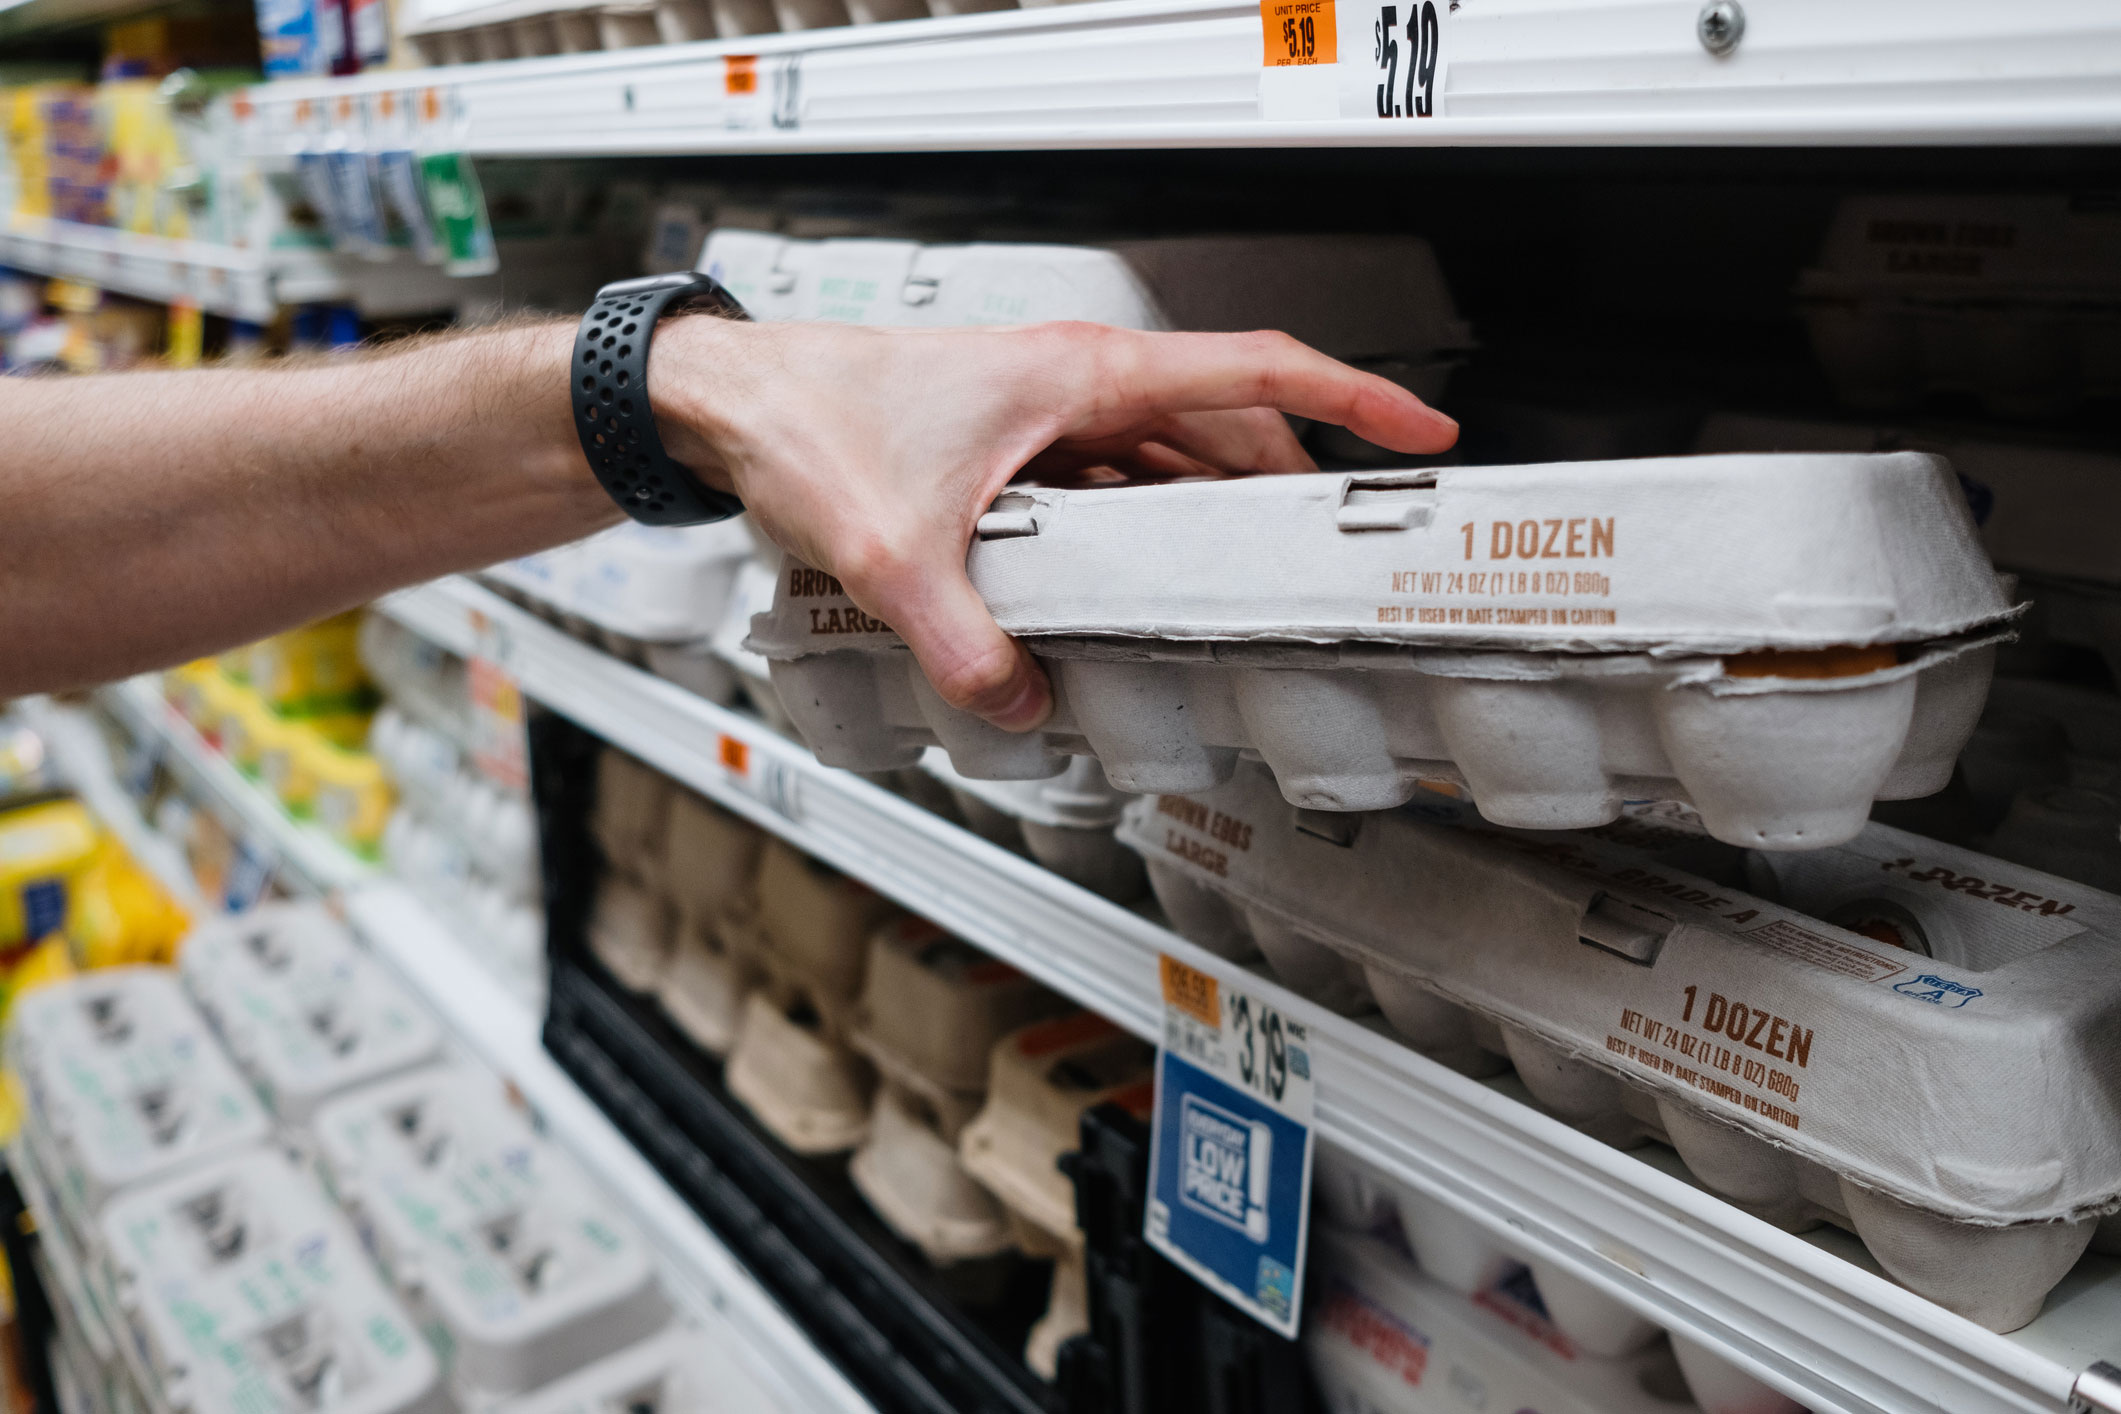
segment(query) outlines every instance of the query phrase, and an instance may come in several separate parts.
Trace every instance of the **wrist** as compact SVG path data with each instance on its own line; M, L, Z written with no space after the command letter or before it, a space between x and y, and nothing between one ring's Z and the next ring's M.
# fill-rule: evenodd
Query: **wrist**
M745 366L742 343L758 332L759 326L702 312L677 315L662 322L655 332L649 355L648 388L650 405L665 452L712 490L739 495L733 472L733 424L729 416L729 392Z

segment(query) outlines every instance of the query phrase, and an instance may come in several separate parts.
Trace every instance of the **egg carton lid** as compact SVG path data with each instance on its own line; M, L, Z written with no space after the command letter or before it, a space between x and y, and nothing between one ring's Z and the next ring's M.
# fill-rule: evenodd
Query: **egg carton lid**
M646 642L692 642L708 637L722 616L722 601L699 594L693 580L751 555L752 537L738 518L696 526L660 527L627 522L581 541L489 567L484 575L609 631Z
M232 1065L170 968L141 966L104 969L33 991L14 1002L7 1030L7 1054L28 1095L26 1126L63 1145L66 1160L93 1188L95 1201L117 1189L268 1138L272 1124L249 1085Z
M1134 795L1112 788L1101 764L1091 756L1072 757L1060 774L1038 781L993 781L964 776L955 770L946 751L940 747L928 747L922 754L919 768L952 790L962 791L1014 820L1059 829L1109 831Z
M440 1066L385 1081L333 1100L319 1110L313 1125L319 1155L337 1191L360 1210L395 1260L409 1259L418 1266L422 1296L457 1340L459 1370L477 1363L477 1383L492 1385L484 1376L515 1361L510 1352L613 1309L655 1304L653 1267L644 1239L564 1154L538 1135L506 1104L497 1080L459 1067ZM560 1285L527 1291L510 1262L515 1244L494 1237L502 1224L568 1247ZM440 1156L431 1165L421 1154L423 1144Z
M2121 300L2121 209L2108 200L2094 204L2067 192L2016 194L1880 194L1845 197L1837 207L1816 265L1800 276L1800 294L1874 292L1970 300L1993 299L2002 294Z
M1318 1303L1307 1315L1304 1345L1315 1374L1329 1390L1364 1391L1358 1405L1414 1409L1423 1385L1480 1388L1490 1409L1536 1409L1545 1414L1699 1414L1691 1400L1655 1394L1650 1377L1662 1357L1659 1351L1605 1360L1579 1353L1542 1318L1499 1290L1464 1297L1443 1287L1379 1239L1317 1225L1310 1259L1318 1275Z
M2100 1107L2121 1082L2121 1050L2106 1023L2121 992L2121 897L1874 824L1847 845L1792 855L1750 854L1756 877L1806 904L1794 908L1666 866L1654 854L1585 834L1426 823L1403 811L1318 822L1286 804L1269 776L1253 767L1215 791L1136 802L1118 835L1146 857L1363 963L1419 981L1447 1000L1528 1031L1568 1055L1920 1210L1986 1228L2085 1219L2121 1209L2121 1136ZM1927 938L1935 957L1850 930L1882 924ZM1847 928L1817 917L1813 904L1850 920ZM1909 1056L1921 1056L1920 1084L1908 1078Z
M489 1414L607 1414L611 1411L640 1409L658 1414L688 1414L692 1411L718 1409L761 1411L777 1408L775 1402L728 1352L728 1342L694 1329L676 1327L587 1366L536 1391L498 1403Z
M280 1154L260 1149L238 1154L128 1194L113 1203L101 1223L109 1264L128 1297L126 1307L159 1357L145 1360L162 1407L178 1410L245 1410L266 1414L441 1414L449 1408L435 1356L413 1322L376 1275L351 1228L307 1175Z
M348 929L317 903L273 903L193 929L180 951L179 970L191 992L283 1119L300 1124L327 1095L437 1058L442 1046L441 1026L354 941Z
M1067 653L1054 639L1105 640L1105 652L1170 657L1169 644L1364 644L1577 653L1710 654L1925 642L2003 623L2012 616L1948 464L1933 455L1892 453L1719 456L1355 474L1324 473L1110 489L1006 491L980 521L967 570L1001 627L1043 652ZM771 612L754 619L748 645L771 660L898 645L890 627L849 607L836 579L787 564Z

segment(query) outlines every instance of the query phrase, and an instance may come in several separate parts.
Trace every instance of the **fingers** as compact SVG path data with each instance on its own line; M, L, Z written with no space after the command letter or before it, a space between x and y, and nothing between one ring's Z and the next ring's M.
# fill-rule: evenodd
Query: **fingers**
M962 544L947 553L901 559L887 552L875 552L864 561L842 567L840 579L859 606L891 625L908 645L937 693L953 707L973 712L1005 730L1020 732L1036 729L1052 714L1052 692L1045 673L1023 647L1003 633L965 574Z
M1410 455L1446 451L1456 440L1457 424L1388 380L1350 367L1283 334L1271 332L1240 334L1158 333L1106 330L1079 338L1098 340L1093 386L1085 391L1092 421L1117 414L1124 422L1177 414L1265 407L1344 426L1364 439ZM1091 435L1117 428L1084 428Z
M1270 408L1260 407L1227 412L1180 413L1166 419L1154 434L1158 440L1225 473L1303 474L1318 470L1284 417Z

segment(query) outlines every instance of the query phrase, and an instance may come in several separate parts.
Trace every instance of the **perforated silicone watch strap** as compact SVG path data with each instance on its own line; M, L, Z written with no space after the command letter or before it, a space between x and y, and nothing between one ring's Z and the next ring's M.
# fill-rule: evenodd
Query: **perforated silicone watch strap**
M666 526L690 525L725 519L745 509L737 497L703 486L690 471L669 457L660 440L647 397L647 370L650 345L658 320L677 305L707 304L724 317L748 318L740 304L717 283L703 274L689 272L612 283L601 289L578 329L570 386L582 447L600 484L631 517L646 524Z

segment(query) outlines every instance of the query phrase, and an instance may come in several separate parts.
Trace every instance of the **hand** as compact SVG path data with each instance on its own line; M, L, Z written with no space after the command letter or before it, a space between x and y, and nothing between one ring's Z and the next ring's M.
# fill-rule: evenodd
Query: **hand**
M1281 334L1144 333L1076 322L1003 329L915 330L824 324L748 324L700 317L672 321L658 335L648 381L667 450L711 483L737 492L769 537L802 560L837 577L858 606L898 631L943 699L1010 730L1032 730L1051 714L1051 686L1029 653L1000 630L966 575L965 561L977 519L1018 472L1079 474L1104 470L1149 477L1315 471L1281 413L1341 424L1370 441L1409 454L1442 452L1456 441L1457 425L1387 380L1354 370Z

